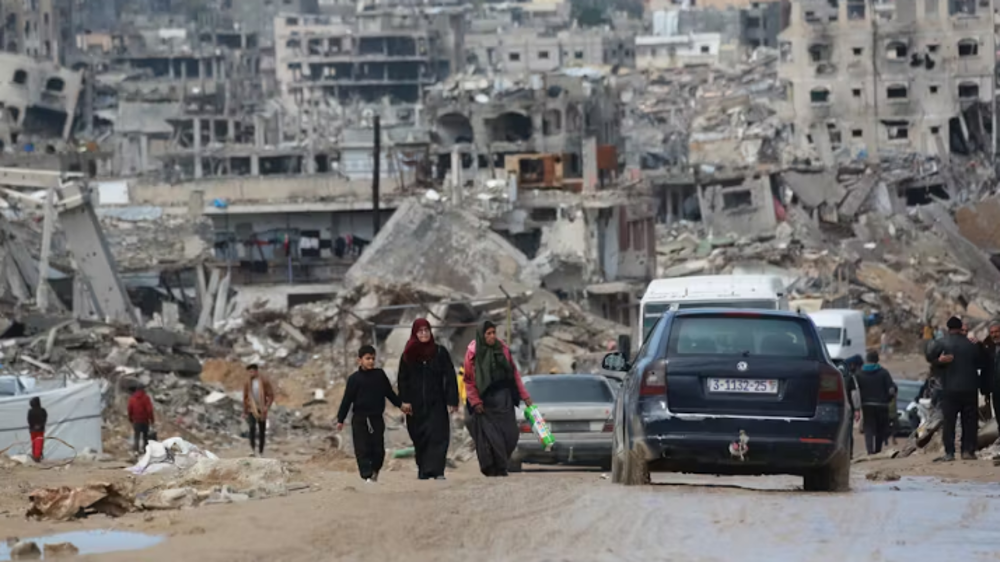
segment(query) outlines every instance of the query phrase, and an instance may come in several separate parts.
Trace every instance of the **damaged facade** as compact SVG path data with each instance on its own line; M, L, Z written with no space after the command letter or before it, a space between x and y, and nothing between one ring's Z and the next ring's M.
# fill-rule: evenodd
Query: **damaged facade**
M967 154L982 148L991 153L991 109L995 70L993 13L972 2L929 1L871 5L850 0L838 3L816 2L793 3L790 25L781 35L779 76L788 82L788 102L782 116L794 124L794 141L800 148L814 150L824 161L832 157L822 153L832 151L835 158L874 161L900 153L915 153L948 159L950 153Z

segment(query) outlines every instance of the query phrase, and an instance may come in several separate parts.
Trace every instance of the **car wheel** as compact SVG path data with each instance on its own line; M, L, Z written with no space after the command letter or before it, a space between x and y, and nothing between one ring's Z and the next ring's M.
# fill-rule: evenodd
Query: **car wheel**
M508 473L518 473L522 472L523 467L523 463L519 460L512 459L508 461Z
M640 451L632 450L627 450L624 454L624 461L622 468L621 483L626 486L640 486L650 484L650 475L647 462Z
M805 474L803 481L803 487L805 491L816 492L842 492L850 490L850 456L843 452L836 455L829 465Z

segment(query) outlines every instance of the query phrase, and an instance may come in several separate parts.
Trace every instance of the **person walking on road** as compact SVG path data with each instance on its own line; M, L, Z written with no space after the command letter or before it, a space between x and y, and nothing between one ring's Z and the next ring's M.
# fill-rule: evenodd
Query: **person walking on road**
M525 388L507 345L497 337L495 325L487 320L478 332L475 340L469 344L464 361L466 391L472 416L469 425L476 449L481 471L487 477L507 477L509 461L516 448L519 436L519 429L514 410L522 400L528 406L532 405L531 397Z
M352 436L360 477L369 483L377 481L385 459L385 421L383 416L387 399L397 407L403 408L402 402L393 390L387 375L382 369L375 368L376 353L374 347L365 344L358 352L358 370L348 377L345 392L339 408L337 419L337 430L341 431L349 411L353 405Z
M978 392L985 394L989 386L984 382L988 377L981 377L980 370L988 375L990 367L984 360L986 356L979 345L970 341L964 332L963 323L958 317L951 317L947 323L948 334L930 345L926 357L932 368L940 372L942 386L941 403L943 418L942 434L946 455L934 460L941 462L955 461L955 443L957 418L962 417L962 435L961 454L963 460L974 460L978 434Z
M269 379L259 373L258 365L252 364L247 367L249 377L244 385L243 396L243 417L248 420L249 430L249 437L252 455L256 454L263 455L265 447L265 440L268 412L274 401L274 391L273 386ZM257 445L257 435L259 431L259 449Z
M889 408L897 392L897 388L889 372L880 365L879 353L871 349L866 355L865 363L860 372L855 378L858 389L860 395L866 450L869 455L876 454L881 451L890 429L890 415Z
M134 439L134 448L137 455L142 455L145 451L146 446L149 440L149 435L152 427L155 422L154 409L151 399L141 384L135 387L131 396L128 402L128 417L133 427Z
M47 423L47 411L43 408L39 397L33 397L29 402L29 409L27 419L32 448L32 458L36 463L41 462L43 455L45 436L45 427Z
M454 364L448 351L434 341L429 322L421 317L412 324L410 337L400 360L397 382L406 417L407 430L414 445L418 476L421 480L445 478L446 459L451 435L451 424L449 415L457 412L459 401L459 393Z

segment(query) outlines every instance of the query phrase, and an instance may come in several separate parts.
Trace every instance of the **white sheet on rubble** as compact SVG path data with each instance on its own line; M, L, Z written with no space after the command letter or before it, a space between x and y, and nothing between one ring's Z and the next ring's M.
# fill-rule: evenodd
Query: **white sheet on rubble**
M136 465L125 470L137 475L153 474L164 470L185 469L196 464L199 459L206 458L217 461L218 457L209 451L204 451L195 445L179 437L172 437L161 442L155 441L149 441L143 456Z

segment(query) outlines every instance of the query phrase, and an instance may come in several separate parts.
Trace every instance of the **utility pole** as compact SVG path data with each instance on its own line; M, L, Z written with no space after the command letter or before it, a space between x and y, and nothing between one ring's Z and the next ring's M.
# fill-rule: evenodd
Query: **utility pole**
M374 143L373 166L372 191L373 229L373 238L378 235L380 228L380 196L379 189L380 175L381 141L380 116L376 114L373 121L374 127Z

